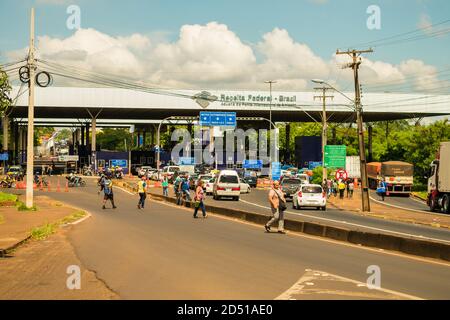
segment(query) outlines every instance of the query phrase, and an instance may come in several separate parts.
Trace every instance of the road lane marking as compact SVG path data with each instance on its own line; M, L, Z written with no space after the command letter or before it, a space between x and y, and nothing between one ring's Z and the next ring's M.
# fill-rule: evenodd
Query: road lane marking
M429 240L441 242L450 244L450 241L447 240L428 237L423 237L411 234L396 231L363 225L347 222L343 222L343 221L320 217L312 216L304 214L292 212L290 211L285 211L285 213L315 219L331 222L360 227L377 231L379 231L396 234L400 235L407 236L414 238L426 239ZM255 206L269 210L271 210L270 209L264 206L243 200L239 200L245 203L250 204Z
M306 269L305 272L299 280L287 290L274 299L277 300L296 300L295 296L299 295L318 294L325 294L341 296L360 297L366 299L386 299L385 295L381 295L378 293L383 293L392 296L389 298L393 299L424 300L423 298L383 288L373 289L365 292L359 292L340 290L329 288L320 288L320 282L320 281L337 282L354 285L361 290L365 290L362 288L367 288L366 284L359 281L328 273L316 270ZM305 286L310 287L317 285L318 284L319 288L315 289L309 288L305 288Z
M388 203L374 199L373 197L369 196L371 200L379 204L384 205L391 207L405 210L410 211L422 213L427 213L427 214L431 213L430 211L420 210L412 209L399 206Z

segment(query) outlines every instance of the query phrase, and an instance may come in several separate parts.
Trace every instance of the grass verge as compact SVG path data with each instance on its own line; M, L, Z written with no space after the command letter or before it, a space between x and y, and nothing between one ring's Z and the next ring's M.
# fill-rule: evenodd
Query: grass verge
M0 203L5 202L16 202L17 200L17 195L10 194L8 193L0 192Z
M414 192L412 193L421 199L426 201L427 197L427 194L429 194L425 191L420 191L418 192Z
M26 204L20 201L18 201L17 204L17 210L20 211L36 211L38 210L36 206L34 204L32 208L29 208L25 205Z
M32 239L37 240L43 240L47 239L50 235L54 234L61 225L65 225L76 221L86 216L88 214L84 211L80 210L73 213L73 214L53 223L46 223L45 225L38 227L32 229L31 234Z

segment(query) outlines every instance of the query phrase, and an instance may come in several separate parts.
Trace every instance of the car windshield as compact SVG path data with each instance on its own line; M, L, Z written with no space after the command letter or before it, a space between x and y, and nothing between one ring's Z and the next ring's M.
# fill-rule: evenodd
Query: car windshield
M200 176L201 180L208 181L213 177L211 176L201 176L201 178Z
M297 185L301 184L301 180L299 179L285 179L282 181L282 185Z
M319 186L305 186L302 188L302 192L305 193L313 193L315 194L322 193L322 188Z
M224 175L220 177L220 183L239 183L238 181L238 177L234 175Z

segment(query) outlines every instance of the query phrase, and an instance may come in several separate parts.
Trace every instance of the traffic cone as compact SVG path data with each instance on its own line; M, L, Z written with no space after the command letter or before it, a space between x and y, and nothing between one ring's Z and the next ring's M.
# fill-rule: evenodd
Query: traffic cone
M60 181L58 178L57 187L57 192L61 192Z
M41 180L39 188L41 192L42 191L44 190L43 187L43 181Z
M48 192L51 192L51 187L50 182L49 180L47 187L48 185Z
M68 183L68 181L66 181L65 192L69 192Z

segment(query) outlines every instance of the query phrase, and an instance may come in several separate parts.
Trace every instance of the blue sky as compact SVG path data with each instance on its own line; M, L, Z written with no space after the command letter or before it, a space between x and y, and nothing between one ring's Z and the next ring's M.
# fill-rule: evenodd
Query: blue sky
M111 36L128 36L134 33L147 34L150 38L172 42L177 41L181 26L196 24L204 25L212 21L224 24L239 37L243 43L254 46L262 40L263 35L276 28L285 29L295 42L306 44L315 54L323 59L330 59L336 49L394 35L416 29L421 19L425 18L433 24L450 18L450 1L444 0L283 0L276 1L270 0L188 0L143 1L137 0L72 0L0 0L0 52L2 61L6 52L23 48L28 44L28 19L31 6L36 7L36 35L47 35L53 38L68 38L75 32L66 28L67 6L75 3L81 7L81 27L94 29ZM393 64L398 64L408 59L417 59L435 67L439 70L449 65L450 38L448 34L445 36L398 45L376 48L375 53L370 55L370 59L382 61ZM381 8L381 30L370 30L366 27L367 7L374 4Z

